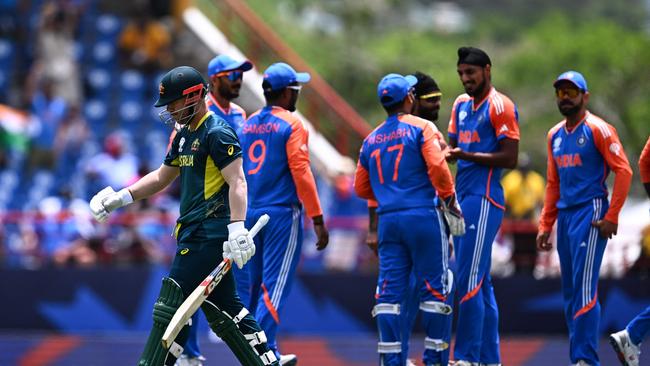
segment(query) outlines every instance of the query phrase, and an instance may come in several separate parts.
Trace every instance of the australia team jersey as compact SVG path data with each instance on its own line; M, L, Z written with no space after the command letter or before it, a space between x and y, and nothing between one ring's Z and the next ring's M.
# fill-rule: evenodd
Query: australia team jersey
M449 137L456 140L458 145L463 151L488 153L498 151L499 141L505 138L519 140L518 112L514 103L506 96L492 88L489 94L479 105L475 106L473 98L466 94L459 95L454 103L448 130ZM456 178L456 187L458 196L473 195L482 195L498 207L503 208L505 203L503 191L500 181L502 169L483 165L465 160L459 160Z
M181 195L179 224L184 224L199 222L205 219L214 217L229 218L228 186L220 170L242 155L237 137L231 127L222 119L215 116L212 112L208 112L200 121L196 129L192 131L189 127L182 128L175 136L163 164L180 168Z
M355 188L362 198L376 199L378 206L377 212L381 213L421 207L435 207L435 198L437 194L445 198L454 193L453 180L447 168L442 146L445 142L433 123L409 114L398 114L390 116L364 140L361 150L355 180Z
M217 102L211 93L208 93L208 97L206 101L206 104L210 111L214 112L218 116L224 119L232 128L239 135L240 130L246 119L246 113L243 108L236 104L231 102L228 110L224 110Z
M267 106L252 115L244 124L239 132L239 136L244 154L244 170L248 185L248 204L250 208L260 208L268 206L291 206L303 203L309 217L317 216L322 214L313 175L311 171L308 149L308 133L301 120L290 112L282 108Z
M547 190L545 208L542 213L540 224L544 231L550 230L557 215L557 210L576 206L590 201L595 198L607 198L608 192L606 181L611 169L616 172L616 178L628 181L620 186L629 187L630 179L632 172L615 128L588 111L584 118L570 132L566 127L566 121L560 122L549 131L548 136ZM618 215L627 195L627 189L623 192L616 189L616 181L610 207L604 218L614 223L618 223ZM617 174L621 171L625 171L630 174Z

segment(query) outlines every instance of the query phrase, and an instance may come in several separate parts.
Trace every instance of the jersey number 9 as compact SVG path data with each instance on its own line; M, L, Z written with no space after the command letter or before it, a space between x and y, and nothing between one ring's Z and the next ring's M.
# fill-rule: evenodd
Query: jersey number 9
M264 162L266 155L266 147L265 142L261 139L256 139L250 146L248 150L248 156L251 162L257 164L254 168L248 170L246 174L252 175L256 174L261 168ZM256 149L259 145L259 154L256 154Z

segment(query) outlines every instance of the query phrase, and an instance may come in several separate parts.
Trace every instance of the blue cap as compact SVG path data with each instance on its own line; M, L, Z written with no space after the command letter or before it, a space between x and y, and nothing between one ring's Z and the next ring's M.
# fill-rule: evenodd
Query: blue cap
M587 83L583 75L576 71L566 71L557 77L553 85L555 88L559 82L564 80L568 81L572 83L584 92L588 91Z
M208 65L208 76L211 77L214 75L224 72L236 70L246 71L251 70L253 66L251 62L247 60L241 61L237 61L226 55L222 53L222 55L217 56L210 61Z
M417 77L410 75L404 76L392 73L383 77L379 83L377 89L377 94L380 101L384 106L390 106L398 103L404 100L407 96L410 89L417 84Z
M266 69L263 76L265 81L270 85L270 90L278 90L288 86L289 85L296 82L301 83L305 83L311 80L310 74L306 72L298 73L289 65L285 63L274 63ZM267 87L265 90L269 90Z

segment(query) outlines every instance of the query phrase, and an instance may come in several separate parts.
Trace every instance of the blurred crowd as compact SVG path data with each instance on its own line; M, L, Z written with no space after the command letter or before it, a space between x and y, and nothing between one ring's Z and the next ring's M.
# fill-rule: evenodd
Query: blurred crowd
M149 263L169 263L174 254L175 244L171 231L178 212L178 186L153 198L130 206L102 225L92 221L87 203L92 193L106 186L122 188L162 162L169 133L150 111L159 73L175 63L176 38L181 24L177 14L185 1L136 1L126 17L104 14L94 1L54 0L50 1L0 1L0 110L0 266L34 269L49 266L139 265ZM528 272L537 278L559 277L558 257L554 251L538 255L535 246L537 220L543 203L545 184L544 174L531 169L528 154L521 153L520 166L502 177L507 203L506 218L493 249L492 270L496 277ZM319 253L313 245L303 245L302 271L377 271L377 258L365 245L367 229L367 205L354 195L352 176L342 175L333 179L317 178L330 234L330 247ZM641 209L648 218L646 201L628 204L622 214L619 235L609 243L602 269L604 275L619 277L631 270L647 277L650 267L650 226L648 220L625 224L625 215L636 216ZM316 239L306 235L306 243Z

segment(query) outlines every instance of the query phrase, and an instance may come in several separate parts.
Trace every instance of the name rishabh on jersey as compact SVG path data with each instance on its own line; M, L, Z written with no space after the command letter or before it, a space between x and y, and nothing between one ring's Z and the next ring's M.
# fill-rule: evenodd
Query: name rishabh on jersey
M448 137L456 139L458 147L467 152L496 152L499 148L499 141L505 138L516 140L520 138L517 107L507 96L492 88L488 95L478 106L474 106L474 98L466 94L460 95L454 102L448 129ZM500 181L502 168L492 167L465 160L459 160L456 181L457 194L461 196L470 195L478 195L485 196L492 204L503 209L505 203L503 190Z
M362 145L355 180L357 192L362 192L362 197L376 200L378 204L377 213L383 213L406 209L435 207L435 199L438 194L445 199L454 193L453 179L447 168L443 150L445 145L442 136L433 123L410 114L399 114L390 116L365 139Z
M259 208L276 205L281 206L287 206L296 205L302 202L309 217L314 217L322 214L320 203L310 166L310 162L308 150L308 132L299 118L285 109L267 106L252 115L243 125L239 133L242 147L244 151L244 169L248 186L248 203L250 208Z

